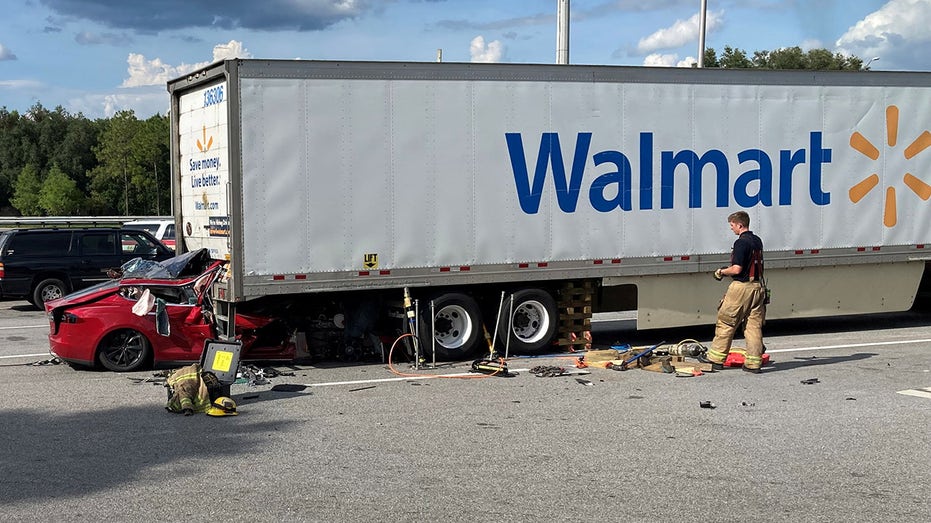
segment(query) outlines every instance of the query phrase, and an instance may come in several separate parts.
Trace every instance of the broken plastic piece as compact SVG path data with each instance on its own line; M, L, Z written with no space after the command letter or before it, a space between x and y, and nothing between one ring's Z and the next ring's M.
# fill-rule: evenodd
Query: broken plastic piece
M276 384L269 390L279 392L297 392L305 390L307 387L306 385L294 384Z
M702 408L713 409L717 407L710 401L701 401L700 403L700 407Z
M817 378L811 378L809 379L801 380L800 383L808 385L820 383L819 379Z

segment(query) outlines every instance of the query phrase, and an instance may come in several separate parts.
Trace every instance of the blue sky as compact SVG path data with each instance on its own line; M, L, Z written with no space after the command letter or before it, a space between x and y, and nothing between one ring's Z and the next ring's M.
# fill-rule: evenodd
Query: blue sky
M91 118L107 117L120 110L131 109L141 118L168 111L166 81L219 59L237 56L246 58L433 61L441 48L444 63L478 61L540 63L555 63L557 0L4 0L4 15L0 21L0 107L25 112L37 102L50 109L58 106ZM870 64L873 70L931 70L931 0L709 0L706 45L720 51L727 45L751 52L786 47L823 48L878 60ZM687 66L697 56L699 0L571 0L570 62L582 64Z

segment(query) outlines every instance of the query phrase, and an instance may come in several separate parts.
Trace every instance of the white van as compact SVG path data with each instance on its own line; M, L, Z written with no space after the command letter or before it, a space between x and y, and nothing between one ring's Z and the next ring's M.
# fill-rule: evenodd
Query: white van
M175 222L172 220L138 220L123 223L123 229L145 230L154 236L170 249L175 251Z

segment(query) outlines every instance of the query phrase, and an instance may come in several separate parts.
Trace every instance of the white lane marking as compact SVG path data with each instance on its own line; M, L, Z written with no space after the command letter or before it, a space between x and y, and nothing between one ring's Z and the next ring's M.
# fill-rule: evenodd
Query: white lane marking
M464 372L459 373L432 375L426 375L376 379L358 380L335 382L309 383L303 385L309 387L317 387L341 385L354 385L372 383L382 383L404 381L422 380L426 379L441 378L466 377L466 376L479 377L484 375L480 373ZM526 372L530 369L509 369L509 372Z
M51 354L48 352L44 353L34 354L30 354L10 355L4 356L0 356L0 359L23 358L28 357L33 357L48 356Z
M922 389L912 389L897 391L898 394L920 397L922 398L931 399L931 387L927 387Z
M773 353L820 350L828 350L842 348L854 348L878 346L899 345L925 343L931 343L931 339L920 339L916 340L907 340L869 343L849 344L836 345L812 347L806 347L787 349L777 349L773 350L767 349L766 353Z
M0 330L11 330L15 329L34 328L49 328L49 324L47 322L46 324L40 325L18 326L4 327L0 327Z

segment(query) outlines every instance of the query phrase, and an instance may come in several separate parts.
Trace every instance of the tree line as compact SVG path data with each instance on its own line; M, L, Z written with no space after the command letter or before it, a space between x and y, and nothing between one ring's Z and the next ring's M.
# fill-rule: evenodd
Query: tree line
M857 71L864 70L862 58L854 56L847 56L840 53L833 53L826 49L812 49L806 52L799 47L782 48L771 51L755 51L751 57L742 49L725 46L720 58L713 47L706 49L704 55L703 66L707 68L747 68L797 70L848 70Z
M111 118L91 120L80 114L71 114L60 107L50 110L37 103L24 113L0 108L0 216L76 216L161 215L170 213L171 204L170 183L169 121L167 116L155 115L144 120L138 120L133 111L120 111ZM705 68L740 68L838 70L863 70L863 59L819 49L804 52L798 47L755 52L750 57L744 50L725 46L720 57L713 48L706 49L704 59Z
M91 120L80 114L71 114L59 106L51 110L37 103L24 113L0 108L0 216L42 216L161 215L170 213L169 121L167 116L156 115L144 120L137 119L133 111L120 111L110 118Z

